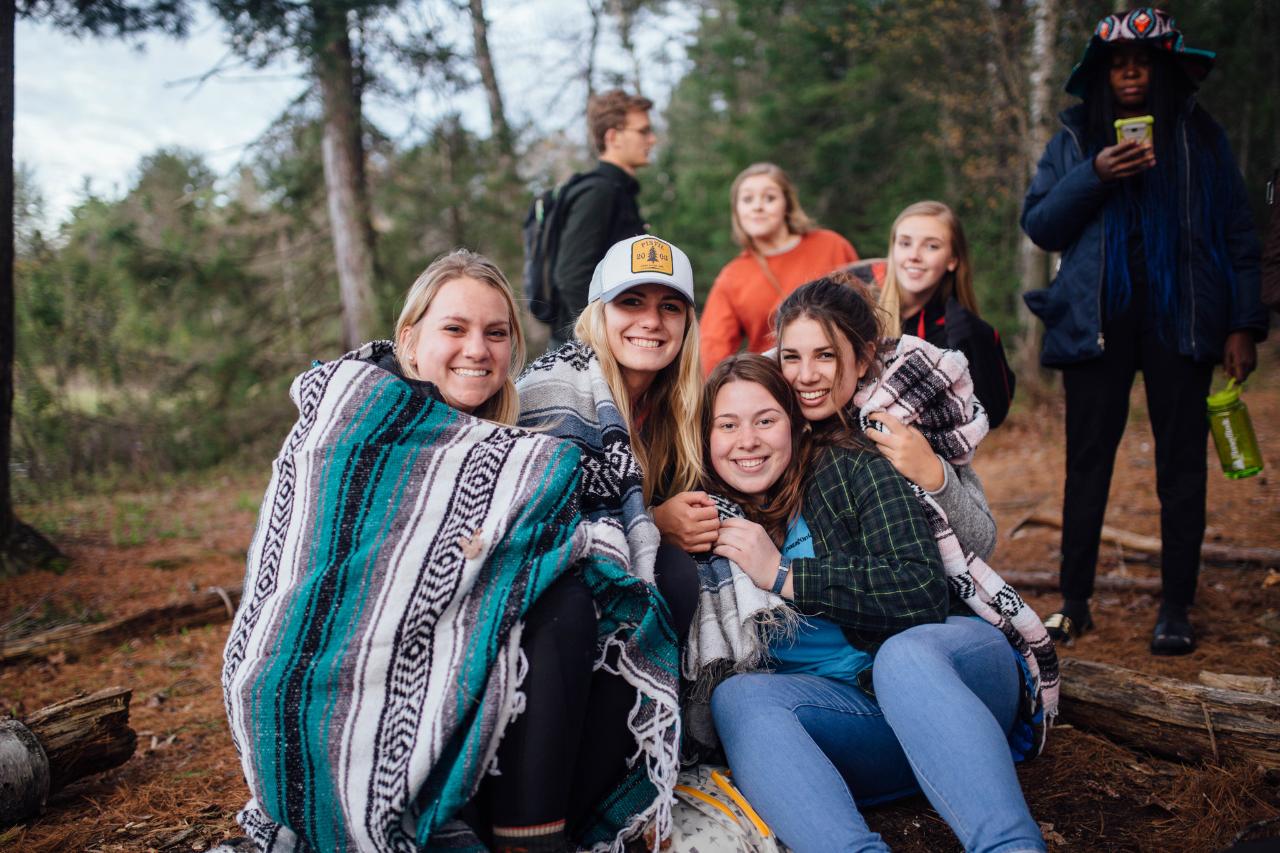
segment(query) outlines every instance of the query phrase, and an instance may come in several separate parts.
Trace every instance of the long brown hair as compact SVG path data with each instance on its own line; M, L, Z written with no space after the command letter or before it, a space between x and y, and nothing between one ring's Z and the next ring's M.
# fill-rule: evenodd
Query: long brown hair
M839 334L852 346L854 364L845 364L841 358L836 361L835 386L840 384L846 371L856 370L860 363L869 363L867 378L874 375L886 325L886 318L864 286L851 276L836 273L805 284L788 295L779 308L775 320L778 344L777 357L781 366L784 333L787 326L799 319L811 319L821 327L829 343L835 348ZM811 424L815 443L870 450L873 446L860 429L855 406L851 400L833 416Z
M893 330L901 330L901 293L893 261L893 253L899 225L907 218L915 216L928 216L940 220L948 229L950 235L951 251L957 262L955 270L946 272L938 286L938 292L943 300L954 296L961 305L977 317L979 312L973 284L969 249L962 226L952 209L942 202L927 200L911 204L901 212L894 221L890 232L885 279L879 299L879 306L894 319Z
M800 509L803 497L803 478L808 469L811 447L807 425L793 391L786 381L776 362L757 354L744 353L729 357L718 364L708 377L703 393L701 424L703 459L708 460L704 474L704 489L730 499L742 506L749 519L762 525L777 544L782 543L788 525ZM763 494L749 495L738 491L723 480L710 462L710 438L714 420L714 404L719 391L726 385L738 381L756 383L764 388L777 402L789 420L791 429L791 462L779 479Z

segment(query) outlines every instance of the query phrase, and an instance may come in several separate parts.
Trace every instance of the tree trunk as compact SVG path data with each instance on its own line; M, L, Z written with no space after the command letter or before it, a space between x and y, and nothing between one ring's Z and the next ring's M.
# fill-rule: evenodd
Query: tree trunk
M462 207L461 193L456 174L456 165L463 132L460 119L456 114L444 121L441 131L442 170L444 174L445 185L450 188L447 210L448 215L450 242L454 245L464 245L466 241L465 217Z
M144 633L153 634L162 631L174 631L184 627L205 625L215 621L232 619L243 588L237 586L228 589L214 588L185 601L149 608L143 611L97 623L64 625L14 640L0 639L0 667L38 657L44 657L60 652L73 654L106 642L120 642Z
M633 94L638 96L642 94L640 64L633 38L633 27L635 16L638 10L638 4L631 0L610 0L613 15L617 18L619 40L621 45L630 60Z
M277 248L280 255L282 283L289 326L288 351L291 355L296 356L305 353L306 348L302 332L301 312L297 295L291 242L289 236L288 226L282 223L277 233Z
M1215 672L1202 670L1198 675L1198 681L1205 686L1232 690L1268 696L1280 695L1280 684L1275 677L1251 676Z
M505 173L514 175L515 160L514 141L505 114L504 106L488 42L487 23L484 12L483 0L468 0L472 25L475 59L487 97L493 137L497 145L500 159L499 168Z
M1052 94L1050 77L1054 72L1054 38L1058 29L1059 11L1058 0L1038 0L1032 8L1033 32L1028 63L1029 98L1028 109L1028 131L1024 136L1024 171L1029 181L1034 175L1036 166L1050 136L1049 109ZM1039 376L1038 354L1040 333L1039 322L1019 297L1017 307L1021 330L1015 354L1018 373L1029 381ZM1020 297L1027 292L1044 288L1048 280L1048 256L1023 233L1019 245Z
M1214 543L1203 543L1201 547L1201 557L1203 561L1223 565L1251 566L1255 568L1280 567L1280 549L1236 546ZM1160 538L1135 533L1105 525L1101 531L1101 540L1136 553L1158 557L1163 549ZM1038 510L1027 514L1015 524L1008 535L1014 539L1021 529L1032 526L1042 526L1060 530L1062 525L1061 514L1044 510Z
M1280 697L1203 686L1105 664L1070 658L1061 661L1062 691L1061 716L1064 722L1101 732L1117 742L1151 752L1190 761L1230 759L1268 768L1280 768Z
M583 73L586 86L586 95L587 107L595 92L594 83L596 52L599 39L601 18L603 14L603 0L598 3L591 0L587 0L587 7L591 21ZM590 132L588 128L588 151L594 152L594 141L590 137Z
M119 766L131 757L136 747L136 735L129 725L130 689L113 687L42 708L23 721L12 719L0 720L0 790L5 794L0 800L0 828L23 822L41 813L48 796L80 778Z
M319 37L315 53L315 71L322 95L324 122L322 154L330 223L341 296L343 345L348 351L366 341L372 328L374 312L373 278L374 256L364 175L360 96L355 77L351 43L345 12L328 10L326 4L318 1L312 4Z
M22 721L40 743L48 757L50 772L50 793L55 792L76 779L121 765L133 754L136 744L136 733L128 726L131 689L111 687L40 709Z
M0 162L4 171L0 186L0 546L7 558L13 538L15 523L12 505L10 470L15 325L14 308L14 217L13 144L15 105L14 96L15 0L0 0Z
M4 179L0 181L0 577L34 567L50 566L64 559L57 549L42 535L16 518L13 509L10 470L14 384L15 339L14 220L13 140L15 107L14 92L14 58L16 11L14 0L0 0L0 161Z
M1093 582L1095 591L1118 592L1134 592L1158 595L1162 589L1160 578L1132 577L1109 575L1098 575ZM1060 587L1060 574L1055 571L1004 571L1000 573L1004 580L1018 590L1042 590L1057 591Z

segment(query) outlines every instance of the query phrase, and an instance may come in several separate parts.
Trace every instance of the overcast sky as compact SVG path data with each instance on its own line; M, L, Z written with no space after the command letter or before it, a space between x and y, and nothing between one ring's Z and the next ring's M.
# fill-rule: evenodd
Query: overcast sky
M33 168L52 224L60 221L82 195L86 178L97 195L118 196L128 187L139 159L162 146L180 146L202 153L218 174L228 175L249 146L305 87L298 64L286 60L261 71L241 67L213 77L199 86L189 81L228 61L222 27L205 14L182 43L155 35L143 39L144 50L113 39L74 39L44 25L19 20L16 35L16 73L15 160ZM563 89L582 53L575 56L569 43L588 23L584 0L490 0L491 45L508 109L516 122L535 120L546 130L581 123L581 93L569 97ZM412 105L373 101L366 105L369 118L394 137L409 142L443 112L458 110L471 128L487 133L487 110L482 92L478 89L446 98L428 91ZM668 56L668 62L648 61L643 71L646 94L662 102L678 74L684 37L692 30L692 18L679 16L643 27L639 40L642 57ZM448 13L439 23L455 33L460 49L470 48L469 26L460 14ZM597 61L602 68L625 68L606 34Z

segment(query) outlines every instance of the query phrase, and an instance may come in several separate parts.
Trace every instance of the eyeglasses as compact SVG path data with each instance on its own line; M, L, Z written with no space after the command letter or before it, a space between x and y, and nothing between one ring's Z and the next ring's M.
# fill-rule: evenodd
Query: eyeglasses
M618 129L622 132L629 131L635 132L645 137L658 137L652 126L647 124L640 127L633 127L625 126Z

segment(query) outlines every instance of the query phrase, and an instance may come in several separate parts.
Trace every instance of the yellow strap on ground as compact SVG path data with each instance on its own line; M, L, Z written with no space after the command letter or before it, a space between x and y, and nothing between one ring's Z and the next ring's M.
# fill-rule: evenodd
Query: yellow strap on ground
M745 798L720 771L711 771L711 778L734 802L752 822L758 831L766 838L771 837L771 831L769 827L758 815Z
M681 785L676 785L674 790L684 793L709 804L724 812L737 824L738 818L729 807L714 797L689 786Z

